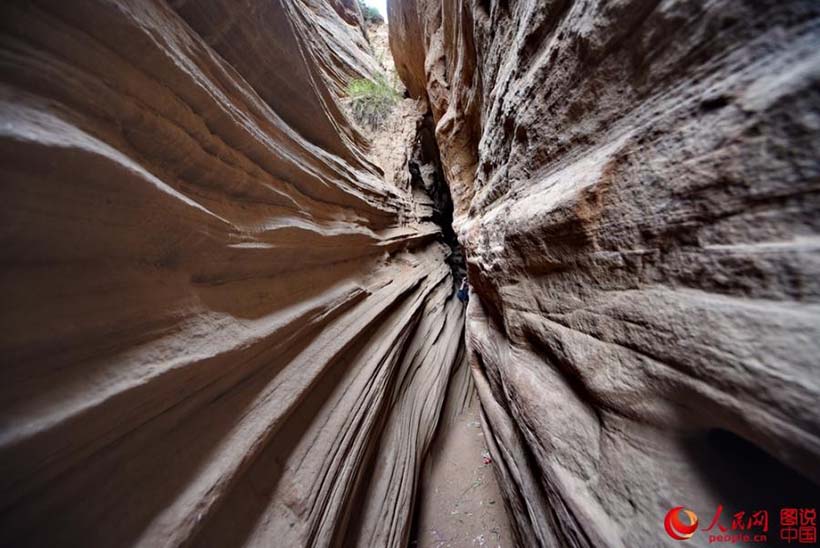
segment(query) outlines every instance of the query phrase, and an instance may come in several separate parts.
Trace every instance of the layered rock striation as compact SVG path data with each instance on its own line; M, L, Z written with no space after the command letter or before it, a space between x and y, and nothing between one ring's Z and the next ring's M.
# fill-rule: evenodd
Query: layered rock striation
M443 165L455 203L455 226L465 251L472 289L466 329L471 363L498 472L522 546L656 546L676 543L663 532L663 515L678 504L695 509L706 527L719 504L725 505L722 525L729 527L733 511L815 504L820 470L820 285L820 215L820 6L815 2L589 1L403 0L389 4L391 45L398 71L410 93L430 104ZM689 543L707 544L706 534L698 533Z
M446 391L469 382L463 350L463 305L452 295L453 277L431 199L388 181L371 159L368 141L349 123L338 98L347 81L381 70L369 52L356 2L305 0L241 1L81 0L69 2L4 2L0 10L0 123L2 280L0 475L0 544L17 546L336 545L398 546L408 539L418 469L436 428Z
M350 80L379 74L356 2L345 0L79 0L71 2L7 1L0 8L0 232L4 302L0 335L0 538L3 545L399 546L409 539L419 471L445 409L460 407L476 384L483 426L518 541L523 546L654 546L675 543L663 533L662 518L672 506L686 505L707 521L720 503L726 520L734 511L816 504L820 442L820 277L820 85L820 6L815 2L646 1L392 0L388 13L395 66L410 94L389 124L392 148L380 158L346 116L341 98ZM462 248L472 289L467 315L452 291L463 271Z

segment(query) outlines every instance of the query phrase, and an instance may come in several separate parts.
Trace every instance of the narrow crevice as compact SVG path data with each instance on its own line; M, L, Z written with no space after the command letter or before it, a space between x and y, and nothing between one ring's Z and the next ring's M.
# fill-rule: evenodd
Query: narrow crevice
M411 186L423 190L429 197L433 204L433 211L432 220L441 227L442 241L450 248L451 253L447 260L453 275L454 284L458 284L466 274L464 255L462 249L452 225L454 208L451 193L442 168L440 154L435 136L434 123L431 113L428 112L422 119L408 166L411 178Z

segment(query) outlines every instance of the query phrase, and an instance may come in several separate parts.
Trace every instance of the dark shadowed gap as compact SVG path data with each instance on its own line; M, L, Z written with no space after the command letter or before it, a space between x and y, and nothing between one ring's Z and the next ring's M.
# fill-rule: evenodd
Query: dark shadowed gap
M411 185L421 189L431 198L434 207L433 221L441 227L443 241L450 247L451 253L447 260L453 274L454 284L459 284L461 279L466 275L466 270L463 252L452 225L454 208L449 186L444 175L441 165L440 153L435 137L434 123L432 115L428 112L424 117L418 132L417 139L408 166L411 176Z
M779 540L780 526L780 509L785 508L816 508L820 497L820 487L798 472L779 461L753 443L727 430L714 428L698 436L686 445L697 470L711 490L714 497L724 507L719 522L729 529L734 514L743 510L747 514L761 510L768 510L769 525L767 546L789 546ZM707 524L712 521L716 508L700 518Z

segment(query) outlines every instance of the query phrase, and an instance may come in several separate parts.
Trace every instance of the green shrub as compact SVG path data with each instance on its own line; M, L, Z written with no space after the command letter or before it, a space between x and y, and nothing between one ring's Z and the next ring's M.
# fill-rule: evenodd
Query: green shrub
M359 0L359 6L363 16L364 20L369 23L373 23L380 24L384 23L384 19L377 8L371 7L367 5L361 0Z
M351 82L347 88L348 101L352 115L356 122L373 130L380 128L399 99L399 94L388 82L382 74L373 79L358 79Z

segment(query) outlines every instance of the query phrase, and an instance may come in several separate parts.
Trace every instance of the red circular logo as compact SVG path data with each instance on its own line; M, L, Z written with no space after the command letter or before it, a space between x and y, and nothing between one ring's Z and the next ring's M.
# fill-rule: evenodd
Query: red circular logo
M679 506L672 509L666 514L664 522L665 530L670 537L676 540L686 540L692 537L698 526L698 519L696 515L693 511L687 509L682 506ZM685 515L689 523L686 525L680 516Z

